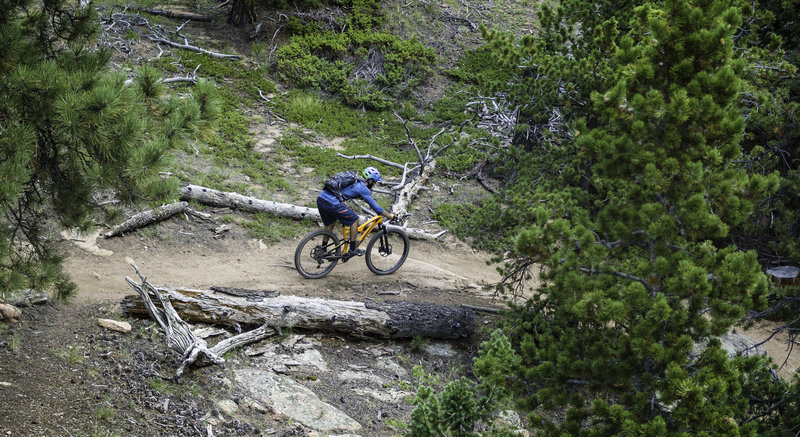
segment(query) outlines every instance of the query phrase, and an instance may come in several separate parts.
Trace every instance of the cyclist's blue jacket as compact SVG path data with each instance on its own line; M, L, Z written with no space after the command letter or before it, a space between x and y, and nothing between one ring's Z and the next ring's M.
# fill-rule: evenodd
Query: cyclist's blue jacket
M363 180L359 180L342 190L342 195L345 200L348 200L356 198L361 198L378 214L382 214L384 210L378 204L373 198L369 189ZM319 196L319 197L333 205L340 205L341 203L334 194L331 193L327 190L323 190Z

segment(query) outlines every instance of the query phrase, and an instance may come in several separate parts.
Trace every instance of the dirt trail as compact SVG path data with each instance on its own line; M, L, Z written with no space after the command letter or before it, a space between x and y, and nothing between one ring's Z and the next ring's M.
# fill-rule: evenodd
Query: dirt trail
M392 275L380 276L370 273L361 257L339 265L325 278L314 280L303 279L294 269L293 256L299 238L286 240L270 246L238 234L232 234L220 239L199 239L189 233L171 232L169 239L147 239L135 234L119 238L96 240L102 255L91 244L92 236L72 237L89 243L89 249L82 249L73 243L64 245L69 254L65 264L66 269L78 286L77 302L92 301L116 301L134 292L124 281L125 276L136 277L126 258L131 258L153 284L208 289L213 285L218 286L273 290L288 294L345 299L363 297L375 298L375 291L399 291L406 300L424 300L456 305L476 299L486 300L492 296L481 286L495 283L500 279L495 267L487 264L489 254L477 252L460 243L412 242L409 258L401 269Z

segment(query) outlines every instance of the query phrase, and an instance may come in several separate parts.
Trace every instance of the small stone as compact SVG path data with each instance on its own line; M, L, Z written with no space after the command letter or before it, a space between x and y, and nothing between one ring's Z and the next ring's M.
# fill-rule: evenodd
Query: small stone
M16 323L20 318L22 313L19 309L14 306L4 303L0 303L0 321L11 323Z
M221 400L217 403L217 406L221 412L228 416L233 416L239 409L237 404L232 400L227 399Z
M130 332L132 328L130 324L126 322L122 321L118 321L110 319L98 319L99 325L105 328L121 332L126 333Z

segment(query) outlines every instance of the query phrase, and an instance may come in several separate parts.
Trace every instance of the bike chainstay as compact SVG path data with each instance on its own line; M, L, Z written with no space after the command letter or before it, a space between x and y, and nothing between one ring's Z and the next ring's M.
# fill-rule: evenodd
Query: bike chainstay
M335 260L343 258L335 254L336 249L342 245L341 243L337 245L332 243L330 243L323 246L317 246L312 249L312 258L320 265L325 261L329 261Z

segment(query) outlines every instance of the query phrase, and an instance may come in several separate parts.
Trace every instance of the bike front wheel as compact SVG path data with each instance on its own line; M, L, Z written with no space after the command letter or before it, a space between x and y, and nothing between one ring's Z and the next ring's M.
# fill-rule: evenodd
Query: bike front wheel
M341 257L341 248L339 245L339 238L332 232L325 229L320 229L305 236L298 245L295 253L294 260L296 269L304 278L315 279L320 278L328 274L335 266ZM323 240L327 240L327 244L323 244Z
M390 229L379 233L372 237L366 248L365 260L368 267L372 272L378 275L387 275L392 273L401 267L407 258L409 253L410 243L409 238L406 233L401 230L395 229Z

